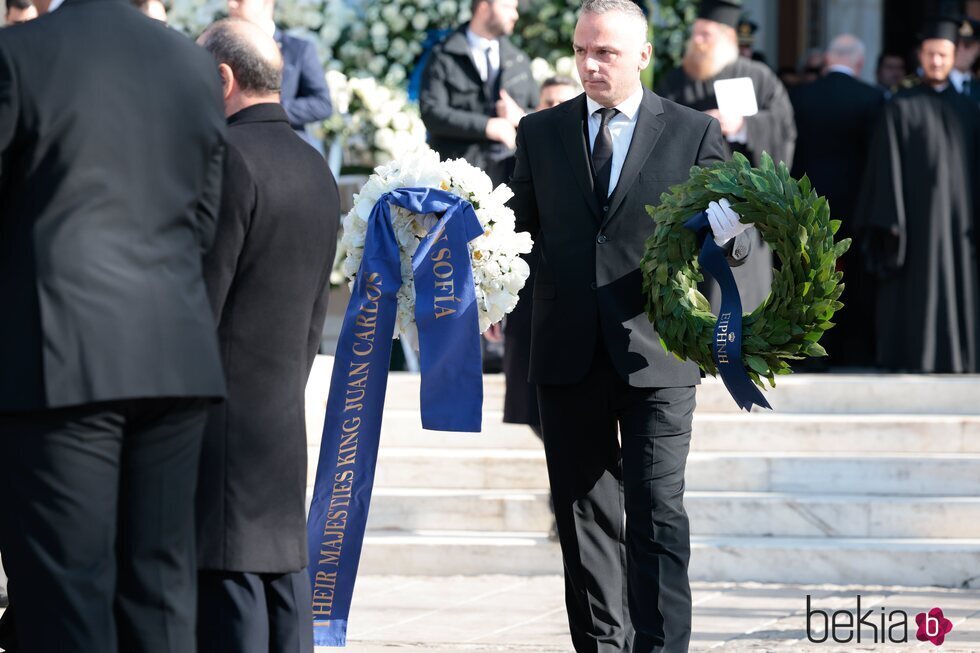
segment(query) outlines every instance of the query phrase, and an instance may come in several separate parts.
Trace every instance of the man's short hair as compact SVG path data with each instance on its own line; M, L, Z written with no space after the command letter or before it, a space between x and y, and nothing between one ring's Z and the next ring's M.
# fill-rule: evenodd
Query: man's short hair
M548 87L559 86L568 86L581 91L581 85L573 77L562 75L556 75L545 79L541 85L541 91Z
M219 64L224 64L230 67L237 83L245 94L263 95L280 92L282 77L281 60L270 61L263 57L261 51L235 26L239 24L252 25L243 19L228 18L216 22L205 31L200 40L200 44L213 55Z
M599 15L605 14L611 12L620 12L626 14L627 17L635 21L643 27L644 40L646 37L648 26L648 19L638 4L632 0L584 0L580 8L580 15L588 13Z
M892 58L896 58L901 60L904 68L905 64L905 56L902 54L896 51L885 50L880 53L878 57L876 66L876 70L880 70L884 63L885 59Z
M5 0L6 11L15 10L26 10L34 6L32 0Z

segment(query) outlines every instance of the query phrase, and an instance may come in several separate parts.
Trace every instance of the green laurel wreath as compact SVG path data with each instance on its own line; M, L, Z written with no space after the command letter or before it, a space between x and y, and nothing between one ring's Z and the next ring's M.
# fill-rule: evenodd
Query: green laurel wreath
M791 177L785 163L776 167L767 152L760 168L754 168L744 156L736 152L732 161L716 163L707 168L693 167L688 182L675 186L661 196L661 205L646 209L657 224L654 234L648 239L641 267L648 316L659 333L663 347L681 359L695 361L707 374L717 374L712 345L716 320L705 297L696 288L703 279L697 259L699 249L694 232L683 227L684 222L716 200L727 197L744 223L753 223L774 253L774 274L771 294L750 314L743 317L742 357L749 377L762 388L764 378L775 388L775 376L792 372L788 361L827 355L819 341L823 333L833 325L832 317L843 305L838 300L843 289L842 274L836 270L836 260L850 247L850 239L833 242L841 221L831 220L828 202L814 192L807 176L798 181Z

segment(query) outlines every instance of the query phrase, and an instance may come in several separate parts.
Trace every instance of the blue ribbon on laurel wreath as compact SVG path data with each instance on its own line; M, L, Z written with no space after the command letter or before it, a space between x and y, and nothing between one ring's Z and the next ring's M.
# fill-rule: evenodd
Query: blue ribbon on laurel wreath
M344 319L334 363L308 526L309 570L311 580L315 645L344 647L350 607L372 493L397 307L397 293L402 283L399 248L392 224L390 204L418 213L441 216L412 257L416 297L415 318L419 334L421 378L421 414L423 428L430 430L480 432L483 394L479 325L468 243L484 232L471 204L448 192L430 188L399 188L382 196L373 208L368 221L364 253Z
M683 226L696 233L700 246L699 264L718 282L722 294L721 303L712 343L713 356L721 377L729 392L740 408L750 411L753 404L771 409L770 405L748 376L741 358L742 330L742 306L739 292L724 249L715 243L706 212L702 211L686 221Z

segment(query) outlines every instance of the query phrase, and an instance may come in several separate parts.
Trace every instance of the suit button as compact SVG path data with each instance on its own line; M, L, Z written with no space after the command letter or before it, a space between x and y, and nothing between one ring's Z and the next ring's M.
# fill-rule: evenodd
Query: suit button
M597 238L597 243L600 244L605 244L608 240L607 236L604 234L600 234Z
M609 210L609 205L604 205L602 208L603 213L607 213Z
M597 289L597 284L596 282L592 282L590 285L590 289L594 291L595 290Z

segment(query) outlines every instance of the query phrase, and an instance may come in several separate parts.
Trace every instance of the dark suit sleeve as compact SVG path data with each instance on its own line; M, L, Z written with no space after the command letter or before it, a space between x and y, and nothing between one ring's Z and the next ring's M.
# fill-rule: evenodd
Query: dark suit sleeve
M204 271L209 297L216 319L220 322L223 310L254 213L256 198L256 186L249 170L240 154L233 146L229 146L224 166L224 181L221 191L221 205L213 246L204 258Z
M440 52L431 57L423 75L419 99L421 117L430 135L441 137L471 140L484 140L488 116L479 112L462 110L451 106L447 86L447 55Z
M19 94L14 71L5 49L0 48L0 166L2 166L3 156L14 137L18 120L19 106ZM0 179L7 172L0 167Z
M526 128L527 120L523 120L518 124L515 160L515 167L509 185L515 194L507 204L515 212L516 222L516 231L522 231L529 232L532 237L536 237L540 228L531 169L527 148Z
M331 116L333 112L329 91L325 77L325 72L317 57L315 46L311 43L300 40L301 48L301 55L299 63L300 73L299 85L296 98L282 98L282 104L289 118L290 124L297 129L301 129L306 124L325 120Z
M226 146L223 139L213 146L208 160L204 185L195 213L196 224L202 253L206 252L211 248L214 241L221 201L223 174Z

